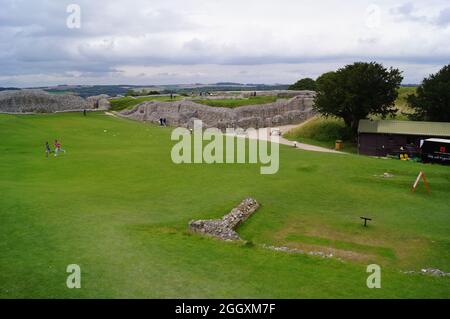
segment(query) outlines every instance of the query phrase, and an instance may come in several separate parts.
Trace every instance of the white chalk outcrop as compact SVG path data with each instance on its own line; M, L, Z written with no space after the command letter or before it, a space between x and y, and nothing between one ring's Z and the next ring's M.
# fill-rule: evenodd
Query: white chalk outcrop
M215 107L199 104L192 100L187 99L179 101L169 102L150 101L137 105L134 109L121 111L119 115L124 117L147 122L157 123L160 118L166 118L168 125L173 126L191 128L193 121L197 119L202 120L205 127L214 127L223 130L227 128L255 128L272 127L291 124L298 124L303 122L315 115L313 110L314 96L314 92L308 91L301 91L296 93L297 95L289 99L279 99L275 102L266 104L245 106L235 108Z
M0 112L9 113L49 113L61 111L92 109L94 108L92 104L88 103L85 99L73 94L51 94L42 90L36 90L22 90L4 91L0 92Z

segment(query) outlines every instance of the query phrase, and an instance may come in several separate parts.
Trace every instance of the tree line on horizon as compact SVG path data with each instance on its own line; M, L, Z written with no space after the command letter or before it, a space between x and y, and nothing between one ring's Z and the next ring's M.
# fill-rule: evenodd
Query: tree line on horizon
M302 79L290 86L288 90L309 90L316 91L315 110L325 116L329 116L343 119L344 123L352 132L353 136L357 135L359 121L374 115L383 118L395 115L398 111L395 105L399 89L403 80L402 72L395 68L385 68L382 64L375 62L356 62L334 71L323 74L315 80L308 78ZM450 122L450 63L436 73L426 77L418 87L416 93L408 95L406 100L407 105L415 112L407 116L412 120L440 122Z

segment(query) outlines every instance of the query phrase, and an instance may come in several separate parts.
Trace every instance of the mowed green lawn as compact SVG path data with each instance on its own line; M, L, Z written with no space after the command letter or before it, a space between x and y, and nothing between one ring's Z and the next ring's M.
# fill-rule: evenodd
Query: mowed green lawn
M174 165L171 160L170 128L162 128L94 113L84 117L79 114L20 116L0 116L0 297L53 298L229 298L450 298L450 279L404 274L400 272L430 267L450 272L450 168L346 155L312 153L281 146L279 174L260 176L259 165L242 164L228 165ZM228 243L187 233L187 224L192 219L220 218L248 195L257 199L263 206L238 231L250 244ZM262 248L263 244L330 252L339 258L324 259L312 256L272 251ZM82 288L70 290L66 286L66 266L77 263L82 269ZM366 268L371 262L382 266L382 289L368 289ZM43 144L55 138L61 139L67 154L58 158L45 158ZM415 194L409 190L419 170L425 171L431 185L432 195L426 194L422 188ZM363 228L359 217L365 215L374 218L368 229ZM395 176L389 180L378 176L388 171Z
M224 99L215 99L193 100L197 103L214 107L218 107L235 108L244 106L255 105L260 105L264 104L273 103L280 99L285 99L283 98L279 98L276 96L255 96L257 97L242 98L238 98L232 99L234 98Z
M172 98L169 96L149 96L133 97L125 96L127 97L115 98L110 100L111 106L111 110L116 111L120 111L126 109L131 109L136 106L144 102L152 101L167 102L171 102L183 99L181 96L175 96Z

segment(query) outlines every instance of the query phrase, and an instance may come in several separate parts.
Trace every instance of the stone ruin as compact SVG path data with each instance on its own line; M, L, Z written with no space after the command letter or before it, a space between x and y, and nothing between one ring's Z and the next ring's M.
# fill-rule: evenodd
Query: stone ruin
M189 229L193 232L215 237L222 240L232 241L241 240L241 239L235 230L238 226L248 219L260 206L258 202L251 198L247 198L238 206L220 220L205 220L191 221L189 224Z
M52 94L43 90L33 89L25 89L23 90L13 90L0 92L0 112L9 113L48 113L68 111L95 110L106 110L110 108L107 94L86 99L71 93Z
M295 96L288 99L279 99L275 102L266 104L245 106L233 108L217 107L213 107L196 103L195 100L186 99L179 101L166 102L156 101L151 101L142 103L130 110L125 110L119 113L120 116L146 122L158 123L160 118L166 118L168 125L179 127L193 128L194 120L201 120L205 128L211 127L218 128L223 131L227 128L260 128L302 123L315 115L313 108L315 93L311 91L294 91ZM279 97L286 93L279 92L277 95Z
M450 273L445 272L441 270L432 268L425 268L427 269L423 269L419 272L415 271L402 271L402 273L407 274L417 274L433 276L438 277L449 277L450 275Z
M101 95L87 97L86 100L91 106L93 109L102 110L108 110L112 107L111 106L109 99L110 98L109 96L105 94L101 94Z

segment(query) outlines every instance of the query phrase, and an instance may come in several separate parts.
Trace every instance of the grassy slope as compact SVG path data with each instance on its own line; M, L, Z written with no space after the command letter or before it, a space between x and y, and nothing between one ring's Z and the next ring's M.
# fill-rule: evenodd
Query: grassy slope
M345 152L356 153L357 151L357 147L355 143L350 140L345 138L345 126L342 120L331 118L327 118L317 117L305 125L292 130L285 135L287 139L300 141L304 143L320 146L332 149L335 147L335 141L338 139L344 139ZM399 111L394 117L390 117L387 119L408 120L408 116L404 115L413 111L407 106L406 101L407 96L416 92L417 87L401 87L399 90L399 95L396 101L396 106ZM373 116L372 119L381 119L381 117Z
M177 96L172 99L170 97L164 96L146 96L142 97L124 97L116 99L112 99L111 102L111 109L114 111L118 111L126 109L130 109L141 103L148 101L155 101L168 102L181 99L181 97Z
M346 130L344 122L342 120L317 116L300 126L294 128L286 133L284 137L290 140L308 144L315 145L331 149L335 149L335 143L338 139L344 141L344 147L343 151L352 153L356 153L357 151L356 145L350 140L348 130Z
M196 103L207 105L215 107L223 107L234 108L242 106L253 105L257 105L271 103L275 102L278 98L274 96L259 96L255 97L252 97L240 99L219 99L215 100L211 99L203 100L195 100Z
M345 155L310 153L286 147L281 148L281 170L276 176L261 176L256 165L173 165L170 159L170 129L155 127L96 114L84 118L78 114L28 116L0 116L0 263L0 297L282 297L286 298L349 297L450 297L450 279L401 274L398 269L417 270L427 266L450 271L449 193L450 175L449 168ZM220 217L247 196L254 196L263 206L240 230L242 237L256 244L286 245L303 248L337 247L355 253L343 261L268 251L261 248L227 243L186 233L188 222L193 219ZM365 267L369 262L376 262L383 266L382 290L367 290ZM77 262L82 268L82 290L70 290L65 287L66 265ZM43 155L43 142L59 137L68 153L65 157L46 159ZM432 189L432 195L409 192L411 183L421 168L427 173ZM362 229L360 215L369 215L375 219L370 228ZM373 176L392 172L396 177L388 180ZM357 258L362 251L370 254L364 261Z
M276 101L278 97L270 96L261 96L257 97L253 97L242 99L229 99L207 100L195 100L196 103L217 107L224 107L233 108L241 106L263 104L271 103ZM155 101L168 102L181 99L183 98L177 95L174 99L170 99L170 97L162 96L147 96L143 97L124 97L116 99L111 99L111 110L118 111L126 109L130 109L141 103L148 101Z
M403 114L401 113L412 113L413 111L408 106L406 102L408 95L415 94L417 89L417 87L401 87L399 90L399 95L396 102L396 106L399 110L399 113L396 118L402 120L407 120L407 117Z

